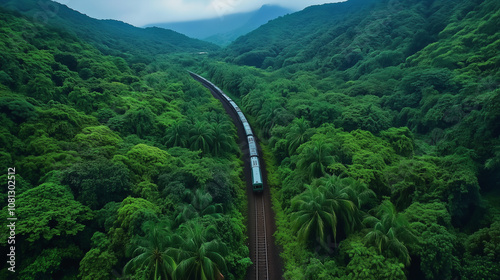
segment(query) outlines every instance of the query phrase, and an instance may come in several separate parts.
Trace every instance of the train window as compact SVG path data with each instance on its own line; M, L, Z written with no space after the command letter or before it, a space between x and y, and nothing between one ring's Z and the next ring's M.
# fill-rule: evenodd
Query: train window
M258 157L254 156L255 157L251 157L251 164L252 168L255 167L259 167L259 162Z

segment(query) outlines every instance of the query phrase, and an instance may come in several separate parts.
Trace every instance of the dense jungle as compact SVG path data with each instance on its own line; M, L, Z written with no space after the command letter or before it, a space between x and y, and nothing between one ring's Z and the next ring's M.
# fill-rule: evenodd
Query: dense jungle
M267 191L271 194L277 229L274 233L284 266L283 279L500 279L500 1L493 0L357 0L313 6L275 19L223 47L158 28L137 28L121 22L93 19L51 1L1 0L0 15L0 180L5 187L10 179L6 168L15 168L16 261L15 274L8 270L9 232L4 225L0 231L1 279L223 279L244 279L252 264L247 243L248 208L242 157L235 126L221 104L204 87L189 76L187 69L199 73L225 91L243 110L261 142L268 174ZM0 194L1 224L9 219L9 195L6 186Z

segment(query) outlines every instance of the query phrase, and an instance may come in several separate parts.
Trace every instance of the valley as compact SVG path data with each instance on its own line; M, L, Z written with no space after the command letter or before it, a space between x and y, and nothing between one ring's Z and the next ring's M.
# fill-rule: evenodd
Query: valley
M259 260L267 256L269 272L263 279L500 279L500 214L498 210L500 162L500 52L500 4L493 0L358 0L311 6L296 12L288 11L251 31L245 31L222 43L195 39L174 31L157 27L139 28L120 21L94 19L53 1L0 0L0 165L6 170L15 170L15 272L9 271L10 230L0 230L0 246L3 253L0 279L256 279ZM203 76L230 97L245 116L258 143L264 194L254 192L246 131L237 112L217 94L192 78L188 70ZM0 219L8 222L10 193L0 192ZM0 175L8 183L8 171Z

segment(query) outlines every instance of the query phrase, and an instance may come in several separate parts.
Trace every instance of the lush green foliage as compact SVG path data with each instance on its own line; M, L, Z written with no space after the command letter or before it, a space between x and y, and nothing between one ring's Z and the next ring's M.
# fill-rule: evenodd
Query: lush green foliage
M96 20L69 8L56 2L48 1L24 0L2 0L1 6L18 11L29 18L43 24L49 24L68 33L73 34L92 44L100 51L105 54L114 56L113 61L120 70L128 68L127 62L137 69L141 69L144 63L149 63L154 60L153 56L159 54L186 52L200 52L213 51L219 49L216 45L199 40L190 38L182 34L169 30L158 28L150 28L144 29L135 27L120 21L110 20ZM78 63L71 54L62 54L55 57L57 61L67 66L72 70L76 69ZM39 32L44 32L36 26L24 28L25 37L37 36ZM103 67L100 71L107 71Z
M497 202L499 183L499 89L499 1L385 1L352 0L343 3L314 6L297 13L281 17L238 39L219 55L226 63L205 62L204 69L210 78L234 96L259 129L259 136L267 142L277 162L278 181L275 200L278 228L277 239L284 246L285 279L342 279L349 275L348 279L402 279L406 277L417 279L498 279L498 266L494 265L494 225L499 216L496 207L484 203L483 196ZM344 191L349 186L366 186L375 196L360 200ZM352 181L334 196L325 183L331 179ZM340 198L346 205L354 203L357 210L347 211L333 202ZM478 239L486 245L476 247ZM364 219L364 226L354 225Z
M228 279L242 279L249 264L243 213L245 209L244 185L241 179L242 170L236 143L236 130L220 104L182 68L183 55L160 56L138 65L133 60L146 53L150 59L154 46L142 49L130 56L122 53L140 41L129 40L118 33L112 35L132 45L111 46L103 53L74 35L36 23L17 14L0 10L0 50L2 54L0 66L0 161L2 165L16 167L16 213L19 217L16 226L17 263L16 271L21 279L115 279L118 272L139 279L169 279L177 274L179 279L188 279L180 275L200 275L200 268L187 264L193 258L206 264L202 269L211 269L211 279L217 279L222 274ZM199 241L194 245L187 239L182 243L168 242L185 234L194 225L215 225L208 235L197 229L189 236ZM89 42L102 49L99 42L112 31L105 28ZM6 221L7 201L6 193L1 195L2 218ZM79 22L78 27L97 28L97 21L86 19L90 25ZM60 8L58 20L68 20L67 9ZM7 245L7 231L1 231L2 249ZM36 30L34 36L24 36L27 27ZM4 263L0 278L10 278ZM130 35L129 27L117 24L117 28ZM218 246L232 250L208 252ZM25 7L28 15L33 12L29 5ZM203 259L197 259L199 252L203 252ZM19 5L34 1L15 2ZM83 30L73 30L78 36ZM151 30L141 33L145 37Z
M158 29L138 30L117 22L98 22L62 8L43 26L31 20L40 9L33 0L1 1L4 6L19 10L24 15L0 10L0 164L21 170L15 177L19 219L16 230L20 253L25 258L18 267L22 279L74 278L89 279L112 279L117 274L136 279L220 279L242 279L251 263L245 235L246 200L235 130L219 102L186 74L185 67L202 72L234 98L247 115L262 142L277 223L276 238L283 248L285 279L500 279L499 201L500 147L499 33L500 5L498 1L433 0L356 0L307 8L303 11L277 19L234 42L218 54L202 60L190 54L162 55L180 50L216 49L212 46ZM2 219L6 220L6 194L2 193L0 202ZM1 246L6 246L6 231L0 234ZM66 32L51 26L64 23ZM0 278L9 276L4 266ZM156 42L161 34L169 38Z

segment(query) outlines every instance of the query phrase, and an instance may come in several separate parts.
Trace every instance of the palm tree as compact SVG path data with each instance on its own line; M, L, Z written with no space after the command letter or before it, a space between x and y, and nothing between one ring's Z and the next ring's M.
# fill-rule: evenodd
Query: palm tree
M409 224L404 215L397 212L395 207L390 200L386 200L377 208L376 217L371 216L364 219L364 223L372 228L370 232L365 237L365 242L374 246L377 250L380 253L384 252L385 255L392 255L398 258L407 266L410 262L410 256L408 250L405 245L416 240L415 236L409 228Z
M135 257L130 260L124 267L124 274L130 274L144 267L145 269L147 279L173 279L173 272L176 268L176 264L172 258L166 254L171 237L166 230L155 225L153 226L148 226L146 231L147 233L145 237L137 237L133 242L135 248L132 253Z
M187 123L183 121L179 121L181 122L177 122L170 127L166 132L165 141L165 145L166 145L170 147L174 146L187 147L188 134L188 130Z
M327 166L333 162L333 157L329 155L330 153L330 148L324 141L320 140L311 143L303 149L300 153L301 158L298 160L297 165L298 169L302 171L309 179L316 178L323 176L326 172Z
M176 279L191 280L218 280L222 279L221 269L226 269L225 261L222 255L226 253L227 249L224 243L210 237L215 235L215 226L204 227L197 223L191 222L180 227L181 230L185 231L182 236L177 236L179 247L177 248L169 249L169 254L176 257L178 261L178 265L174 272Z
M323 246L325 246L326 239L330 233L333 236L336 243L337 233L348 234L361 224L362 211L358 210L367 202L375 198L375 194L364 185L351 178L342 178L335 176L328 176L313 181L311 185L306 185L306 190L302 193L292 199L292 224L293 228L297 233L299 241L306 243L314 238Z
M300 241L306 243L314 235L315 239L323 246L326 238L329 234L333 234L334 240L336 241L339 221L342 223L343 231L346 234L353 230L356 225L359 224L358 209L347 191L349 189L339 184L329 184L325 185L320 185L306 186L306 191L292 199L292 208L294 212L292 215L293 228L297 233Z
M261 92L257 92L253 93L253 92L248 94L242 98L242 102L245 109L248 113L255 116L262 108L263 104L265 103L266 97L264 94L257 94Z
M298 239L301 243L306 243L313 238L323 244L329 232L335 228L337 223L337 217L332 210L331 204L332 204L331 200L326 197L326 190L322 187L314 187L306 184L306 190L301 194L292 199L292 208L294 212L291 217L293 230L297 233Z
M136 134L140 137L146 136L151 133L154 127L155 115L149 108L145 107L143 108L137 109L129 111L127 115L129 118L129 125Z
M191 136L190 138L191 148L194 150L200 150L205 153L209 153L211 149L213 142L213 132L209 128L209 124L205 122L197 121L194 126L190 131Z
M342 178L338 176L333 176L328 175L317 180L325 185L328 189L335 186L335 188L341 188L348 196L351 201L355 203L357 209L362 209L365 205L373 203L376 199L376 194L365 184L360 182L352 177L348 177Z
M204 112L203 117L210 123L220 123L225 125L229 125L229 123L227 121L227 116L223 114L221 114L215 111L210 111L205 113Z
M213 136L213 146L212 151L214 155L219 155L225 152L230 152L233 148L232 143L232 134L231 136L232 131L230 126L226 123L215 123L210 126Z
M331 199L333 209L342 219L343 223L342 225L343 229L342 233L347 234L354 231L355 228L361 225L361 219L362 215L360 211L361 202L364 198L362 193L358 193L357 186L357 181L351 178L339 178L341 177L327 175L327 176L317 180L313 183L317 184L319 183L323 185L325 189L327 197ZM371 193L375 194L370 190Z
M193 219L197 217L201 217L206 215L210 215L217 218L220 217L220 213L222 212L222 204L212 204L213 198L211 194L206 191L202 189L197 189L195 193L189 192L191 196L191 203L182 205L178 215L174 221L178 224L182 224L182 223Z
M277 112L280 107L279 104L275 103L265 103L262 108L258 113L257 120L259 123L261 130L264 134L264 135L269 136L272 129L276 123L275 118L277 116Z
M288 144L288 151L289 155L292 155L300 145L308 141L312 134L312 130L309 126L309 122L303 118L293 120L293 125L290 132L287 136Z

